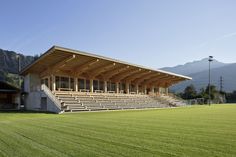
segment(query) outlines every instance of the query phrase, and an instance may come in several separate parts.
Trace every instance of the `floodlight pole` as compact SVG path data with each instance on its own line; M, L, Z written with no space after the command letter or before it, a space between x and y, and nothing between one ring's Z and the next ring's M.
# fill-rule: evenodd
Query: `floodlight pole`
M17 57L18 65L18 78L19 88L21 88L20 78L21 80L20 76L21 66L20 58L20 54L16 54L18 55L15 57Z
M210 107L211 103L211 86L210 88L211 84L211 77L210 68L210 64L213 60L213 56L209 56L209 60L208 58L209 64L209 79L208 90L209 94L208 92L209 96L208 95L209 100L208 103Z

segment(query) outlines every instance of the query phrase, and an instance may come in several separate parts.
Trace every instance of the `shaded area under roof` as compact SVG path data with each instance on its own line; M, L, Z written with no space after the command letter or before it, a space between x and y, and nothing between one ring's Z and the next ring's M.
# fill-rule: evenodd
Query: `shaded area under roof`
M20 89L4 81L0 81L0 92L7 93L16 93L20 91Z

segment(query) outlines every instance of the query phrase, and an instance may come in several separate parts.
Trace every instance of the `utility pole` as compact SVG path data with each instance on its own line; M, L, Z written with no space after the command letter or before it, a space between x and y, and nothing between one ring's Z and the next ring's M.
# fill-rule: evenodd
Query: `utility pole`
M209 64L209 81L208 88L209 92L208 90L209 94L208 92L209 96L209 102L208 103L210 107L211 103L211 94L210 96L211 92L211 77L210 68L210 64L213 60L213 56L209 56L209 60L208 58Z
M21 68L21 64L20 60L21 62L20 58L20 54L16 54L18 55L15 57L17 57L18 67L18 79L19 87L21 90L21 85L20 81L21 79L20 74Z
M224 81L222 76L220 76L220 93L223 97L223 100L224 104L226 100L225 97L225 93L223 91L224 88L223 85L224 82L222 81Z
M220 76L220 92L224 91L223 90L223 78L224 77Z

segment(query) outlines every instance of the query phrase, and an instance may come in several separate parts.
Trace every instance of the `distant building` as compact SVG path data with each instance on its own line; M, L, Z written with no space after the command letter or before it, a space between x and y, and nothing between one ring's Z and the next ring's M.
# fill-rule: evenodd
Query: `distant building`
M3 81L0 81L0 110L16 110L20 109L20 89L17 88L12 85L9 84Z
M27 94L25 100L26 109L33 110L49 111L57 113L63 111L62 106L62 101L57 96L58 91L72 95L72 97L79 103L87 109L89 109L89 107L82 103L82 98L73 97L73 94L84 93L92 95L92 94L103 95L105 100L105 95L138 95L163 94L168 94L168 87L182 81L192 79L188 77L160 70L156 70L141 66L93 54L55 46L54 46L37 59L37 60L20 72L24 77L24 89ZM93 100L96 103L100 100ZM118 102L113 104L117 106ZM103 106L101 102L99 106Z

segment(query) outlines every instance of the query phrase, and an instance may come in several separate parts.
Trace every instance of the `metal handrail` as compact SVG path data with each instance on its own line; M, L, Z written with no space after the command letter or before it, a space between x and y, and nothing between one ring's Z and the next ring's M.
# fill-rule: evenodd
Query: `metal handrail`
M61 108L61 103L52 92L45 84L42 84L41 86L41 90L45 92L45 93L56 105L60 110Z

